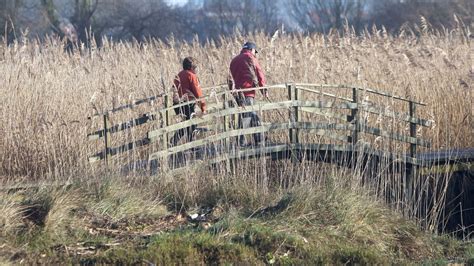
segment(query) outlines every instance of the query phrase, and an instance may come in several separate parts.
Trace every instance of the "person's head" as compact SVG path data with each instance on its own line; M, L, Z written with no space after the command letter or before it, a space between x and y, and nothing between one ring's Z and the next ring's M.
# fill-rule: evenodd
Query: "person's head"
M186 57L183 61L183 69L186 70L190 70L195 71L197 67L197 60L195 58L191 57Z
M256 55L258 53L256 44L252 42L247 42L243 45L242 49L251 51L252 53L252 54Z

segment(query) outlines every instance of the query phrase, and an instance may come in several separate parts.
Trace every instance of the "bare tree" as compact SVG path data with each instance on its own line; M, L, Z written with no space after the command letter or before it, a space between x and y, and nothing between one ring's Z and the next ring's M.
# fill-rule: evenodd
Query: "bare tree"
M356 24L357 28L362 26L363 12L365 5L365 0L288 0L286 1L290 15L298 25L300 29L312 32L327 32L330 28L335 28L339 29L343 26L346 19L351 23Z
M208 38L216 38L221 35L231 35L235 30L239 30L245 34L260 30L270 33L277 29L281 20L278 12L280 0L244 0L240 1L228 0L205 0L202 9L194 11L194 16L187 20L189 25L196 30L193 30Z
M444 0L426 0L422 1L418 0L388 0L386 1L376 1L372 6L373 17L372 15L371 23L382 25L389 29L398 30L403 24L408 23L412 24L420 22L420 17L424 17L434 27L450 26L455 24L454 14L462 20L467 25L471 25L474 21L472 14L474 10L474 1L470 0L452 0L448 1Z
M18 0L0 0L0 35L5 37L6 42L11 43L16 37L17 32L16 32L15 28L17 24L17 21L19 10L22 5L22 1Z
M99 8L97 21L99 21L103 28L102 32L110 36L113 36L118 39L134 39L141 41L148 37L152 37L163 38L168 36L172 33L180 37L184 34L182 25L184 24L180 18L177 9L172 8L164 0L137 0L133 1L127 0L109 0L102 3L102 6Z
M97 9L100 0L71 0L65 1L66 7L73 10L72 16L68 17L61 15L58 11L56 4L53 0L41 0L42 6L51 24L51 28L62 37L67 37L68 41L72 43L76 43L79 41L89 46L91 39L91 34L90 32L92 24L92 17Z

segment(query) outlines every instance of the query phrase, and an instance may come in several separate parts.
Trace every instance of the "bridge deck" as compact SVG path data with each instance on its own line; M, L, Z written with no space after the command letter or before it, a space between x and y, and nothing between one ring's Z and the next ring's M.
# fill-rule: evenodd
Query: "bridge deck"
M200 161L208 163L212 165L228 160L257 158L265 156L269 157L273 160L291 159L329 162L336 163L343 165L351 163L354 157L365 161L370 160L382 160L393 163L409 166L414 165L426 167L432 166L474 161L474 148L445 150L437 152L432 152L418 153L415 159L407 155L402 155L374 149L366 145L356 145L314 144L265 143L265 145L257 146L243 147L232 145L225 147L210 145L200 147L176 153L168 156L168 164L171 169L183 167Z

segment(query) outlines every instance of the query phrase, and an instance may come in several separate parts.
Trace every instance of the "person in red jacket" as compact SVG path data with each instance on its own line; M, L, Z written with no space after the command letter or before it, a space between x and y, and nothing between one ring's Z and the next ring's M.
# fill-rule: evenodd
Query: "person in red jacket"
M197 62L193 57L186 57L183 61L183 70L175 77L173 86L175 90L173 97L173 104L176 105L184 102L191 101L204 97L196 74ZM193 133L197 126L193 125L187 128L178 130L171 139L171 143L174 147L182 137L187 133L187 140L192 142ZM183 106L175 108L176 115L182 115L187 120L191 119L195 114L195 103L193 102ZM202 113L206 112L206 102L202 99L198 102Z
M256 57L257 51L257 47L255 43L251 42L246 42L243 46L240 54L233 58L230 65L230 72L233 80L229 79L229 87L236 90L235 96L238 106L248 106L253 105L255 101L256 91L254 90L238 92L240 91L238 90L258 87L262 87L266 85L265 77L262 69ZM239 127L243 129L245 120L250 120L250 127L260 126L260 119L256 112L248 112L239 116ZM262 133L253 134L255 144L259 144L262 140ZM268 91L265 89L261 90L264 97L268 98ZM239 139L240 145L245 145L244 141L245 139L243 135Z

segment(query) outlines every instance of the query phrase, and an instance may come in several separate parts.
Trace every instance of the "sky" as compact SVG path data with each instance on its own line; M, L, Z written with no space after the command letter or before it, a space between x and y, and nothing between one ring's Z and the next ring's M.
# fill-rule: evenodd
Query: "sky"
M173 5L183 5L188 1L186 0L166 0L167 2Z

